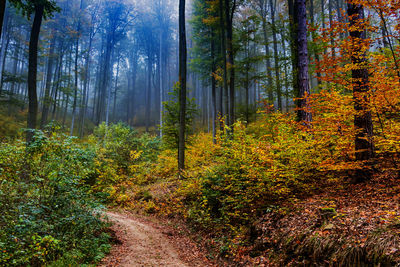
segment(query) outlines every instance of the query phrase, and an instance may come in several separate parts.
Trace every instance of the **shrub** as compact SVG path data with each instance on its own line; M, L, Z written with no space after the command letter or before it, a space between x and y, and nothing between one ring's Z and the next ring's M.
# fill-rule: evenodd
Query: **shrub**
M104 232L107 226L94 211L100 207L94 199L89 196L85 181L94 171L95 152L92 147L78 144L75 139L61 134L51 133L47 137L43 132L37 131L33 143L28 147L21 141L17 141L13 144L2 143L0 147L0 214L0 265L13 266L29 265L34 266L44 265L50 262L62 261L69 262L73 265L95 262L102 258L109 248L109 235Z

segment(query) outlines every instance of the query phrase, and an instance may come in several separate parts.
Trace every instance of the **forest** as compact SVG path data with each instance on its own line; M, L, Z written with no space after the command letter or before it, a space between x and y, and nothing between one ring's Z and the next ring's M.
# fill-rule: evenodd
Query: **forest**
M0 266L400 266L400 2L396 0L27 0L0 0Z

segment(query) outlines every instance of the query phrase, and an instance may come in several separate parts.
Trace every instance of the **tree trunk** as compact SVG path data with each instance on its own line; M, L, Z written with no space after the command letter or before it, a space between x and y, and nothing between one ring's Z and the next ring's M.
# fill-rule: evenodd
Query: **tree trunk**
M14 59L12 71L12 74L16 76L18 75L18 65L20 58L20 56L21 44L17 42L15 45L16 47L14 53ZM10 101L15 92L15 82L14 80L11 84L10 93Z
M62 52L60 56L59 54L59 60L54 80L56 81L56 84L53 84L53 98L54 100L52 110L52 119L55 119L56 112L58 100L59 89L61 81L60 82L62 71L63 54Z
M37 64L38 44L40 31L44 10L44 4L40 4L35 7L35 14L31 30L29 45L29 56L28 79L28 93L29 103L27 123L28 133L27 131L26 140L28 144L32 141L34 134L32 130L36 129L38 108L37 93L37 86L36 82L37 76Z
M0 39L2 35L2 29L4 16L6 8L6 0L0 0Z
M163 125L163 100L164 102L163 95L164 90L163 87L163 79L162 74L163 68L162 69L163 60L162 62L163 55L162 51L163 47L163 44L162 31L160 31L160 37L159 56L159 85L160 91L159 89L160 107L160 130L159 134L161 139L163 135L162 129Z
M354 124L356 133L355 138L355 156L357 161L370 161L374 156L373 128L371 112L368 106L370 102L369 95L369 75L368 70L365 66L367 61L365 53L362 49L361 43L366 39L366 33L364 28L359 29L360 21L364 21L364 10L362 5L356 4L352 4L351 1L348 5L348 14L350 22L350 28L354 29L349 33L354 51L351 51L351 60L356 68L352 69L352 80L353 92L354 106L356 113L354 117ZM355 179L355 182L361 182L371 178L372 173L368 170L362 169L357 171Z
M86 56L85 61L85 77L83 86L83 90L82 105L80 112L80 119L79 134L80 138L82 138L84 134L84 123L86 115L88 98L89 96L88 92L88 88L90 84L90 56L92 48L93 36L93 28L90 34L88 47Z
M211 77L211 90L212 90L211 94L212 100L212 127L213 143L216 144L216 127L217 115L216 94L216 82L215 77L214 75L216 71L215 56L215 38L213 29L210 30L212 31L211 38L211 53L212 67L211 72L212 70Z
M328 0L328 5L329 19L330 29L330 34L331 50L332 58L335 58L335 46L334 37L332 32L333 26L333 14L332 0Z
M309 110L308 97L310 93L309 85L308 64L309 66L307 43L307 34L306 11L306 0L296 0L295 10L297 13L297 38L298 52L297 77L299 89L298 94L298 102L297 109L298 107L297 118L298 120L304 122L308 126L312 119L311 114Z
M3 37L0 56L1 60L0 71L0 95L3 89L3 77L6 61L8 52L9 42L10 44L11 35L10 37L11 27L7 25L9 24L8 20L9 20L7 17L7 20L5 24L6 31Z
M232 127L235 121L235 70L234 62L233 39L233 15L235 11L236 7L236 0L233 1L233 7L230 6L230 0L225 0L225 16L227 31L227 50L228 56L229 74L229 102L228 123L228 127Z
M273 3L273 0L270 0L271 17L272 27L273 38L274 54L274 59L275 67L274 65L275 70L276 88L277 95L278 109L280 111L282 111L282 92L280 80L279 56L278 53L278 44L276 31L275 18L275 7Z
M186 111L186 87L187 65L187 50L186 37L185 14L185 0L179 0L179 88L179 132L178 155L178 168L181 176L182 176L182 172L185 168L185 145Z
M226 52L227 54L225 28L226 26L224 20L224 4L223 0L219 0L219 9L220 25L221 37L220 35L221 41L221 54L223 62L223 95L221 95L224 104L222 109L220 110L221 114L221 116L227 115L227 122L229 121L228 102L228 88L227 61Z
M147 78L147 82L146 99L145 103L146 101L145 122L146 132L150 131L149 130L150 123L151 103L151 91L152 83L151 85L152 68L151 51L148 51L148 55Z
M321 12L322 28L324 29L326 28L325 21L325 0L321 0ZM325 47L324 52L324 54L327 54L327 50Z
M43 129L47 122L48 113L51 102L50 92L51 82L53 72L54 52L54 51L56 39L53 35L52 41L51 39L49 54L47 68L47 73L45 86L45 90L43 104L42 116L41 119L40 128Z
M77 36L76 35L75 54L75 73L74 92L74 96L72 114L72 119L71 123L70 136L72 136L74 131L76 113L78 97L78 58L80 34L81 26L81 21L79 16L76 32ZM83 0L81 0L80 5L80 10L82 10L83 4ZM80 14L77 15L80 16Z
M120 63L120 52L118 49L117 60L117 69L115 79L114 91L113 106L113 114L112 121L115 122L116 120L116 104L117 100L118 84L119 73Z
M315 26L314 15L314 0L310 0L310 21L313 28ZM317 66L320 60L317 47L313 47L315 48L313 50ZM317 79L317 84L320 85L321 83L321 73L318 71L316 71ZM312 32L312 41L315 42L316 36L316 31Z
M271 67L270 57L269 42L267 32L267 0L258 0L262 22L262 29L264 41L266 66L267 80L268 81L267 90L269 104L274 104L273 91L273 85Z
M297 38L298 26L298 14L295 10L295 0L288 0L289 16L290 23L289 28L290 26L290 42L291 54L292 76L292 84L294 95L297 96L299 95L298 72L298 42Z

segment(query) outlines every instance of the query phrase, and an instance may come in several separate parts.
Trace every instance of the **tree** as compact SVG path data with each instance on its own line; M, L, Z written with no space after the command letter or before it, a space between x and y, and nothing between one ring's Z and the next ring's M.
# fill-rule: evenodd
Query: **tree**
M216 142L216 124L218 112L217 109L217 101L216 82L218 60L217 59L218 55L216 45L220 39L218 36L217 31L220 25L217 13L218 1L211 2L203 0L196 0L193 4L193 9L191 22L193 46L191 50L190 70L200 75L200 78L205 86L211 86L211 111L213 140Z
M229 102L228 121L228 127L232 127L235 121L235 70L234 61L233 38L233 17L235 13L237 6L237 1L233 0L233 2L230 0L225 0L225 17L227 33L227 55L228 59L227 63L229 68Z
M6 0L1 0L0 3L0 39L2 35L2 33L3 22L6 6Z
M370 102L369 97L369 77L368 70L366 67L366 52L362 45L361 45L366 38L366 32L363 25L364 19L364 9L362 5L350 0L348 3L348 8L347 12L349 17L350 29L350 39L352 50L351 59L353 65L352 74L352 80L354 107L356 112L354 116L355 136L355 156L357 161L370 161L374 156L373 130L372 117L371 112L368 106ZM368 170L358 170L356 174L356 182L365 180L371 178L371 172Z
M297 115L297 119L307 124L311 122L312 118L309 109L308 97L310 93L309 82L309 76L308 69L309 61L308 57L307 40L307 33L306 10L306 0L295 0L295 4L294 11L296 13L295 18L297 19L296 28L297 54L298 52L297 61L297 66L296 72L298 88L298 95L297 106L298 110Z
M267 10L268 4L267 0L255 0L256 4L256 9L258 13L261 18L262 24L262 29L264 41L265 56L266 70L267 75L268 100L272 105L274 101L272 86L273 86L272 77L271 66L270 57L269 42L267 28Z
M31 14L35 13L31 30L29 44L29 56L28 79L28 98L29 100L27 126L28 130L26 138L27 143L31 143L33 136L32 129L36 129L38 108L37 91L37 86L36 82L37 78L37 65L38 43L42 19L52 15L52 13L59 10L54 1L44 0L36 0L27 2L23 2L19 0L13 0L12 2L16 7L22 11L22 14L29 18Z
M178 168L181 174L185 167L185 129L186 123L185 121L186 117L186 87L187 65L187 49L186 38L185 15L185 0L179 0L179 111L179 134L178 157Z
M48 55L47 71L45 89L45 93L43 103L42 118L41 116L40 128L43 129L47 121L48 114L50 105L51 103L50 90L52 75L53 66L54 58L54 51L56 40L56 38L57 37L53 36L50 43L49 56ZM54 31L53 30L53 35L54 35Z
M276 6L276 0L274 6L273 0L270 0L271 20L273 37L274 57L275 78L276 82L277 101L278 105L278 110L282 111L282 93L280 79L281 79L280 75L279 62L279 57L278 46L276 26L275 20Z

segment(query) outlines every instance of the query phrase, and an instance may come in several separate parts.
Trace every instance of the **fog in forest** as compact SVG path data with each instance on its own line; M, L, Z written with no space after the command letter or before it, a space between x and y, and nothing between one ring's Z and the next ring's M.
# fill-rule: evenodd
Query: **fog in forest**
M158 133L163 119L164 103L175 99L171 92L178 79L178 2L173 0L151 0L145 1L123 0L56 0L54 4L61 9L46 17L42 24L39 38L37 92L39 104L39 122L42 128L51 121L55 121L64 129L71 129L71 134L83 136L101 123L113 123L122 122L139 129ZM188 99L193 99L195 110L194 124L197 130L212 131L214 118L230 116L246 122L254 121L260 101L265 99L279 110L286 111L291 110L295 94L292 85L292 61L288 9L286 1L232 1L231 12L232 48L226 47L226 22L219 18L218 1L187 1L186 6L186 29L188 52ZM6 104L8 113L26 112L28 101L27 79L28 71L28 47L33 14L29 20L12 5L7 2L1 41L0 64L1 98ZM324 27L333 19L340 19L340 8L345 6L342 0L329 7L322 2L313 5L308 11L309 21ZM315 89L318 84L312 65L310 71L310 86ZM321 50L312 48L309 53L311 62ZM310 40L316 36L309 34ZM234 111L229 110L234 104Z

